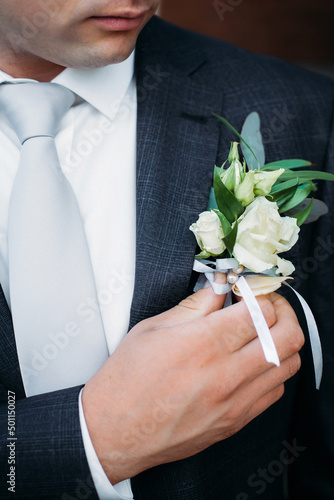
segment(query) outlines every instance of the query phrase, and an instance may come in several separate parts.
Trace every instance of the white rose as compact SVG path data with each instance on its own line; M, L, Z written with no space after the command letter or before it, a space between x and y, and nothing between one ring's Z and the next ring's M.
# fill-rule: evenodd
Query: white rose
M200 214L197 222L191 225L189 229L195 234L198 244L202 251L205 251L209 254L215 256L222 254L226 247L222 239L224 235L218 215L213 211L207 211Z
M289 250L298 240L299 227L295 218L285 217L281 217L276 203L270 202L264 197L258 197L247 207L245 211L238 220L238 231L235 245L233 251L233 255L238 261L238 262L254 272L262 272L275 266L279 267L278 271L286 275L293 272L293 265L288 261L280 258L277 254Z
M278 256L277 257L277 269L276 274L281 274L285 276L288 276L294 272L295 268L293 264L289 261Z

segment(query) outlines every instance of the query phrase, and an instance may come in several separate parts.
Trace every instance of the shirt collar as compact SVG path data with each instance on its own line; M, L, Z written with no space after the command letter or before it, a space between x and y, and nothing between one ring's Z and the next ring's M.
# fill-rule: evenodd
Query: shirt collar
M76 94L89 103L112 120L115 116L134 76L134 50L131 55L123 62L106 66L101 68L82 70L81 69L67 68L54 78L51 82L60 84L71 90ZM0 70L0 84L6 81L35 81L27 79L16 79Z

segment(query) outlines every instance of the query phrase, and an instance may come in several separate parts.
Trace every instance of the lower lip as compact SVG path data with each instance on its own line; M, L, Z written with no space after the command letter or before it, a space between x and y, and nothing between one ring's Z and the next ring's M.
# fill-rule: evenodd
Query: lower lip
M112 31L128 31L136 29L141 25L144 19L145 15L144 14L136 18L108 17L91 17L101 28Z

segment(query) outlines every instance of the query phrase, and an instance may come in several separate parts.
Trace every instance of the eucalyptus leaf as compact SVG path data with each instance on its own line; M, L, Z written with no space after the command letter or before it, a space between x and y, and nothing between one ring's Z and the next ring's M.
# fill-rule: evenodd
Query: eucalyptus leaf
M230 224L231 224L244 212L244 208L231 191L228 190L221 180L219 173L219 168L215 166L214 173L214 181L213 181L215 197L218 208L222 214L226 217Z
M327 205L323 202L321 200L313 199L313 203L311 211L308 216L304 223L311 223L316 221L322 216L329 212ZM295 215L309 206L311 199L307 198L302 202L289 211L285 212L285 215L291 216Z
M212 114L217 118L223 123L240 139L247 147L251 152L255 158L258 165L259 167L259 163L255 153L249 145L239 133L226 119L214 113Z
M256 169L257 167L256 162L261 168L265 163L265 152L262 140L262 137L260 129L260 118L258 112L252 112L247 116L241 131L241 137L248 143L255 155L251 151L251 150L242 143L241 145L242 151L246 161L249 170ZM255 164L255 169L254 166L254 162Z
M291 216L292 217L297 219L297 224L299 227L306 221L308 217L311 212L313 204L314 199L311 199L309 206L300 212Z
M215 197L214 188L212 187L210 191L209 199L208 201L207 210L214 210L218 209L218 208Z
M305 200L312 190L312 181L311 183L301 186L298 187L293 197L286 202L285 204L280 206L280 210L278 210L282 213L293 208L298 205L304 200Z

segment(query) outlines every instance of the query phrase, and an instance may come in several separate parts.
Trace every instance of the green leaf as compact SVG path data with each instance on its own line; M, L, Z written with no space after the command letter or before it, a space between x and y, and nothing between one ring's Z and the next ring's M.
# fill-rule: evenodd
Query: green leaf
M229 222L223 214L218 210L213 210L219 218L223 230L224 236L228 235L231 232L232 228L231 224Z
M303 180L321 180L334 181L334 174L332 174L320 171L300 171L296 172L287 170L287 171L283 173L280 177L281 180L288 180L293 178L297 178Z
M214 173L214 179L213 181L215 197L218 208L222 214L226 217L230 224L231 224L244 212L244 208L234 195L226 187L221 180L219 173L219 168L215 166Z
M217 215L219 217L220 221L224 234L223 240L225 244L228 251L229 251L231 255L235 244L235 243L237 235L237 230L238 226L237 222L234 224L233 229L229 222L223 214L218 210L214 210L214 211Z
M281 160L274 162L269 163L265 165L260 169L263 170L275 170L279 168L291 169L294 168L300 168L313 165L312 164L312 163L308 161L299 159L289 159L285 160Z
M226 169L224 168L228 160L225 160L225 161L222 165L219 170L219 174L221 175L222 173L228 169L227 167Z
M236 221L232 229L223 239L227 249L230 253L232 256L234 246L236 241L238 228L238 222Z
M298 185L298 180L294 179L292 179L288 181L283 182L279 182L279 178L278 180L274 185L271 190L270 195L284 190L291 187Z
M293 208L303 201L309 195L312 190L312 182L308 183L310 184L303 185L298 187L293 197L289 200L283 205L280 206L280 210L279 211L280 213L284 212Z
M200 254L195 255L195 258L200 259L206 259L212 256L211 255L211 254L207 252L204 250L199 253Z
M300 227L306 220L310 213L312 209L313 203L313 197L308 207L302 211L298 213L291 216L292 217L297 219L297 225Z
M295 184L290 187L280 191L274 192L276 193L271 193L266 197L269 201L276 202L278 206L279 207L280 207L288 202L295 194L297 189L298 183L299 182L295 182Z
M243 138L235 128L224 118L214 113L212 114L217 118L229 128L242 142L246 145L253 155L260 169L260 165L256 155L253 150L249 145Z

